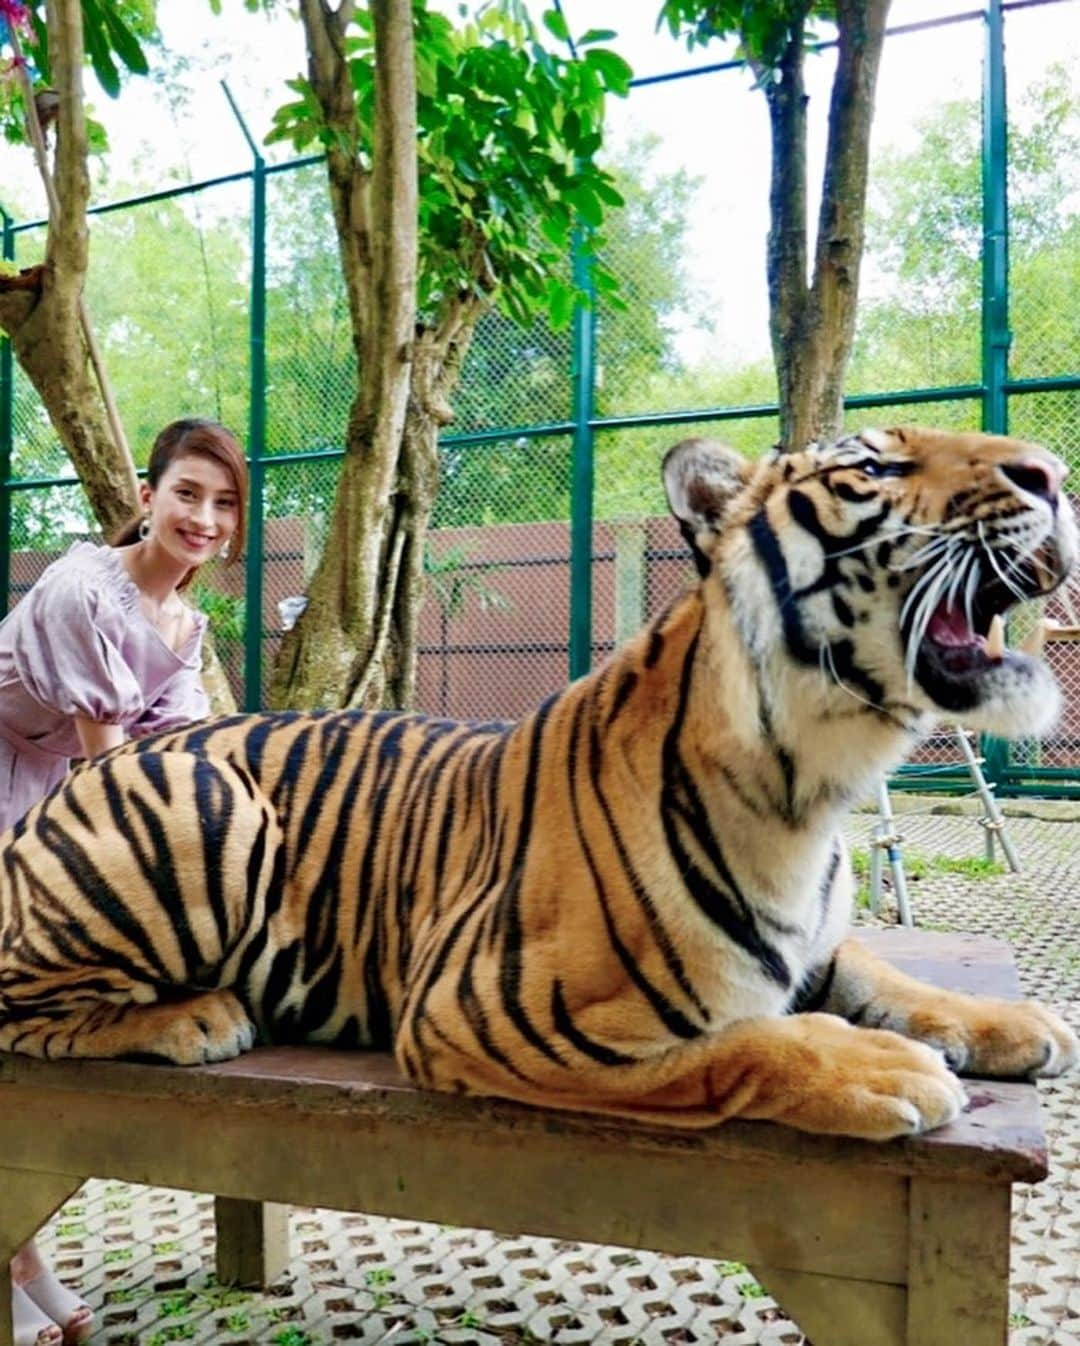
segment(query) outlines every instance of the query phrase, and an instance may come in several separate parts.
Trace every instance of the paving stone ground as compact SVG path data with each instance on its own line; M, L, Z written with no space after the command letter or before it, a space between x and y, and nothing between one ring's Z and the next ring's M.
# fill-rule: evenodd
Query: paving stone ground
M331 1346L337 1342L513 1346L537 1343L667 1346L721 1341L727 1346L803 1346L803 1335L738 1263L660 1256L646 1252L304 1209L291 1214L292 1262L286 1275L263 1294L221 1288L213 1280L213 1221L210 1197L93 1180L60 1211L42 1238L61 1273L84 1294L99 1316L94 1346L158 1346L185 1341L238 1346ZM1080 820L1012 817L1007 825L1024 866L1021 874L985 873L982 833L975 816L940 816L933 801L916 802L900 818L915 920L922 927L983 932L1010 940L1025 989L1055 1007L1080 1030ZM1080 1073L1040 1087L1051 1145L1051 1177L1041 1185L1018 1188L1014 1205L1010 1346L1080 1346ZM864 850L873 818L855 814L848 830L853 847ZM877 920L896 920L886 892L886 904Z

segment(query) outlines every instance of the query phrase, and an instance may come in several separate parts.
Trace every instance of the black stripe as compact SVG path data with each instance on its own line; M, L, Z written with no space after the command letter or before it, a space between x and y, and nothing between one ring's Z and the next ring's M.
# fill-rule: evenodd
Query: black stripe
M620 939L604 883L590 845L581 814L577 782L577 745L583 734L582 718L587 704L583 700L577 708L569 736L567 775L570 785L570 800L578 842L590 872L608 938L629 978L646 999L666 1029L674 1035L688 1040L700 1036L703 1030L691 1021L657 988L642 973L636 957ZM627 876L638 901L647 898L636 875L632 873ZM608 817L610 828L612 821L605 802L601 796L601 803Z
M791 973L782 955L761 933L751 908L725 859L718 839L712 829L695 781L679 754L678 743L688 692L684 686L678 713L666 737L663 752L662 819L672 861L688 892L705 916L734 942L757 960L765 974L780 986L787 987L791 982ZM717 882L703 872L686 849L679 832L678 822L685 826L715 871Z
M537 784L541 773L544 734L548 718L556 701L548 700L528 722L529 738L528 760L524 767L520 806L521 812L516 824L516 842L507 878L492 911L493 929L497 927L501 938L501 954L499 986L503 1009L522 1037L540 1053L559 1066L566 1066L565 1062L532 1023L522 1001L522 954L524 942L521 914L521 892L536 806Z
M622 1053L592 1039L577 1028L566 1006L560 978L553 982L551 1010L555 1029L580 1053L606 1066L620 1066L637 1064L637 1058Z

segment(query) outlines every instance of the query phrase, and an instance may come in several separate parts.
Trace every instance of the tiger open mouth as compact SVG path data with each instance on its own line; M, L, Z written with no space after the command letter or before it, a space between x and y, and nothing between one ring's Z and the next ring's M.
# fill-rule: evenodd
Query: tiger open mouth
M1020 648L1011 650L1004 640L1008 615L1022 600L1042 597L1056 588L1063 578L1056 554L1052 557L1045 556L1013 572L1008 585L995 575L984 580L969 598L944 597L931 612L915 653L913 672L918 683L940 708L958 713L978 705L985 680L1007 670L1021 675L1039 659L1046 627L1040 622ZM905 643L915 637L909 622Z

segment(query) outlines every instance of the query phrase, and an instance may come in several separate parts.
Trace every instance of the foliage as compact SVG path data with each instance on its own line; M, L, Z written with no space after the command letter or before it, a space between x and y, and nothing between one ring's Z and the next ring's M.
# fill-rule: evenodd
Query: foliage
M737 37L739 55L754 65L771 69L779 63L790 37L791 30L800 23L816 18L828 21L835 19L835 3L830 0L664 0L658 21L667 27L673 36L684 38L689 49L705 45L716 39Z
M621 57L597 44L611 34L587 32L577 42L580 60L548 51L519 0L491 7L457 30L445 16L428 10L426 0L414 0L418 93L421 258L418 303L420 321L431 325L460 292L490 293L505 314L526 325L541 311L557 326L569 322L576 294L564 268L577 219L598 229L609 209L623 202L610 174L598 164L605 95L627 93L631 71ZM370 166L374 132L374 71L371 15L361 7L356 14L348 52L359 118L357 153ZM305 79L290 82L298 98L278 110L269 141L288 139L299 150L329 139L314 92ZM597 261L593 278L599 292L611 294L615 278ZM548 13L544 21L555 37L569 37L561 15ZM596 256L600 237L591 235L583 246Z
M857 388L938 386L978 381L981 301L982 185L980 108L975 101L956 100L940 105L920 123L918 144L912 151L881 154L871 182L868 215L868 292L863 302L849 380ZM1075 367L1075 326L1061 299L1080 285L1080 87L1069 70L1054 64L1041 79L1015 98L1009 142L1010 245L1010 303L1014 342L1011 360L1013 375L1052 374ZM1015 399L1019 411L1027 399Z
M200 577L190 585L189 597L194 606L207 616L211 630L217 643L243 644L246 623L244 598L227 594Z
M157 40L156 0L81 0L86 57L104 93L115 99L121 90L122 71L145 76L149 68L145 47ZM0 131L9 142L24 143L28 140L23 102L18 80L14 78L16 59L11 48L9 25L16 25L35 91L50 85L50 63L45 18L45 0L0 0ZM92 148L104 148L104 134L99 124L88 124Z

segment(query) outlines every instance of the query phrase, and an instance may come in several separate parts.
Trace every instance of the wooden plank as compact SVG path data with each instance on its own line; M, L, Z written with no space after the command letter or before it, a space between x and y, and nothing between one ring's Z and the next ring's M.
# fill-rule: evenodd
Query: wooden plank
M216 1250L216 1276L220 1284L262 1288L276 1281L289 1263L289 1240L288 1207L270 1202L242 1200L217 1195L215 1202Z
M464 1098L418 1090L400 1075L392 1058L384 1054L303 1047L257 1049L235 1060L208 1067L183 1068L89 1061L44 1062L9 1056L0 1067L0 1089L5 1079L19 1088L81 1093L105 1092L125 1101L152 1098L250 1105L268 1113L289 1107L322 1115L338 1111L404 1127L453 1129L478 1135L543 1133L581 1139L600 1138L610 1145L645 1156L677 1154L761 1162L815 1163L906 1175L915 1173L987 1181L1039 1181L1047 1172L1046 1144L1036 1090L1028 1082L972 1081L968 1085L971 1106L955 1123L925 1135L885 1144L806 1134L768 1123L731 1121L719 1127L689 1131L615 1118L534 1108L502 1100Z
M1006 1346L1008 1335L1008 1305L1010 1233L1010 1188L914 1179L910 1195L911 1242L910 1247L907 1334L913 1346Z
M903 1287L866 1281L846 1280L830 1276L808 1274L774 1267L754 1265L748 1268L809 1339L831 1346L906 1346L907 1295ZM866 1232L872 1236L872 1223L870 1219Z
M0 1085L0 1153L22 1168L64 1168L135 1182L200 1190L249 1201L270 1200L679 1252L756 1261L793 1269L900 1283L906 1279L908 1231L905 1180L894 1175L819 1165L757 1164L675 1145L649 1153L612 1144L606 1133L563 1128L550 1113L551 1126L466 1126L440 1124L438 1113L424 1115L422 1125L403 1122L400 1112L339 1109L317 1113L280 1104L271 1110L223 1101L222 1097L125 1098L121 1108L112 1094L80 1094L76 1106L58 1106L56 1093L20 1088L18 1116L13 1115Z
M989 936L956 932L934 932L901 927L855 928L851 936L905 973L940 988L1013 1000L1023 998L1011 948L1006 942Z

